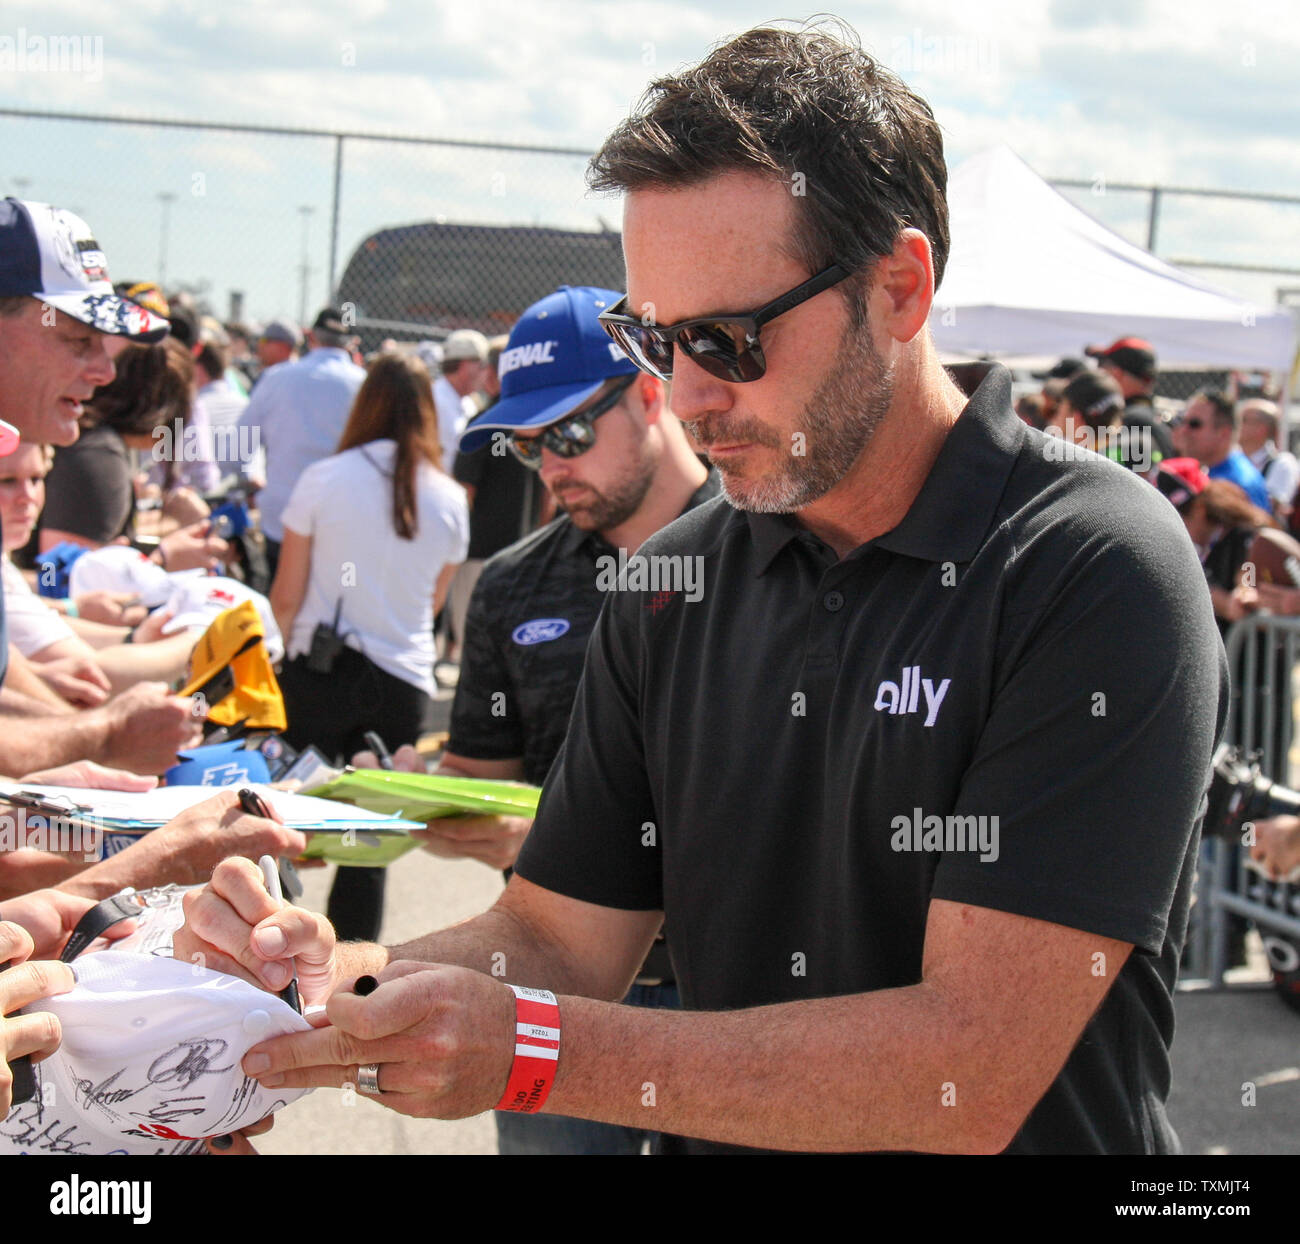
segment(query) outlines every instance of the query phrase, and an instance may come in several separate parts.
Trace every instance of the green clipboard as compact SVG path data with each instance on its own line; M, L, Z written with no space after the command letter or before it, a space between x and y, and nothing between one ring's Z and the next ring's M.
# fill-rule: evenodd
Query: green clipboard
M349 803L375 812L398 815L407 820L428 821L442 817L465 815L496 815L535 816L542 788L527 783L372 769L350 769L302 793ZM407 835L383 836L377 845L345 845L335 836L313 836L305 855L347 865L383 866L421 844Z

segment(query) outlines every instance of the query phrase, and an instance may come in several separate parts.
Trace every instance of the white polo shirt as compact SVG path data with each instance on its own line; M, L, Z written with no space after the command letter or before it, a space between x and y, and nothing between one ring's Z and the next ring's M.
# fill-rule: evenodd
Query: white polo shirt
M427 462L417 469L417 532L412 540L399 538L392 521L392 466L397 444L380 439L325 459L304 470L283 513L283 527L313 540L308 586L286 644L290 659L307 652L317 624L333 622L336 606L340 613L339 629L348 643L390 674L432 694L434 654L432 632L434 588L443 566L463 561L468 551L469 511L463 488Z

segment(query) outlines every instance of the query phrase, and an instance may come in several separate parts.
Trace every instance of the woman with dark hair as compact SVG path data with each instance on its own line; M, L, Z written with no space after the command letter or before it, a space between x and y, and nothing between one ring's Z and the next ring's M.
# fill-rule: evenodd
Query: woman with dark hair
M178 343L170 339L155 345L129 344L117 358L115 380L97 390L84 409L77 441L58 450L47 483L47 501L40 528L41 552L67 540L93 548L124 539L135 540L135 497L130 449L152 450L157 443L155 430L184 424L190 410L194 371L189 353Z
M364 732L374 729L390 747L417 742L434 690L433 618L468 547L468 508L464 490L442 471L430 377L416 358L390 354L376 358L358 393L336 454L310 466L301 474L283 514L284 538L270 600L286 644L287 660L279 677L289 723L286 738L296 748L314 744L332 760L345 759L365 747ZM382 901L382 870L340 869L328 912L342 937L376 940Z

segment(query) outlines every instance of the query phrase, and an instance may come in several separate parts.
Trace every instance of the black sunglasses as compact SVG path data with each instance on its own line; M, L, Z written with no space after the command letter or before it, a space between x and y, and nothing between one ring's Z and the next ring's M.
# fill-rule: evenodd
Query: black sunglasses
M850 276L850 272L835 263L753 313L700 317L661 327L627 315L627 296L597 318L606 331L640 369L664 381L672 379L674 345L690 355L693 361L713 377L736 383L754 381L764 376L766 364L759 337L762 326Z
M586 452L596 441L594 421L615 406L637 377L629 374L620 380L613 388L589 408L576 412L549 426L538 435L527 437L512 434L509 439L509 446L517 458L530 469L539 470L542 463L542 449L548 449L559 457L573 458Z

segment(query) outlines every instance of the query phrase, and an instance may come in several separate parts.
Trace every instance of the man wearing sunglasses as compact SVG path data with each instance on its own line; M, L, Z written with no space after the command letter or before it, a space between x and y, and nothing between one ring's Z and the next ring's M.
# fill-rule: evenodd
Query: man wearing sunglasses
M1241 488L1252 503L1268 514L1272 513L1271 499L1264 479L1257 468L1237 446L1238 419L1233 401L1221 390L1198 391L1187 403L1180 422L1175 426L1175 440L1184 454L1198 459L1206 467L1210 479L1225 479Z
M405 1113L456 1117L495 1107L592 1118L692 1137L684 1150L1167 1152L1178 1146L1166 1117L1174 978L1189 912L1199 806L1226 706L1226 668L1200 566L1175 512L1142 480L1097 456L1062 464L1012 412L1009 373L993 366L964 394L940 366L926 325L948 249L942 136L928 106L840 30L755 29L712 52L700 66L659 80L593 160L594 186L624 191L628 296L604 321L645 371L672 378L672 407L720 472L728 499L699 506L646 542L646 557L703 557L703 594L611 591L591 638L571 721L508 889L490 913L396 949L335 945L318 918L274 912L250 869L232 861L190 915L220 942L235 912L256 928L223 952L273 941L304 966L304 1001L328 995L332 1028L266 1043L244 1065L271 1084L344 1083L364 1065L384 1102ZM685 1011L651 1011L614 1005L664 919ZM356 972L380 975L370 997L349 993ZM185 942L184 953L223 954L210 939Z

